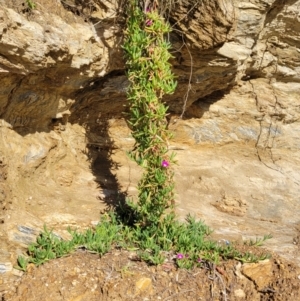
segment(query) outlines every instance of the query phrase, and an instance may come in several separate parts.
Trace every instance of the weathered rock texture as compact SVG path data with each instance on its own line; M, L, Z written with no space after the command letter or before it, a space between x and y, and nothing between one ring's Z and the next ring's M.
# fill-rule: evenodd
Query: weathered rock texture
M174 168L176 174L178 211L183 215L191 211L215 228L218 235L226 240L271 233L274 237L267 246L299 264L299 231L300 159L300 12L300 0L255 0L242 2L238 0L182 0L177 2L169 17L174 29L170 37L173 47L173 67L178 79L178 88L174 94L166 99L170 108L169 125L176 135L169 148L177 149L179 165ZM0 211L0 273L5 277L0 282L0 291L6 289L16 258L33 239L45 222L63 236L67 225L83 227L97 221L101 210L119 193L135 194L135 185L140 173L125 153L133 142L122 113L126 107L125 93L127 84L122 56L123 1L60 1L38 0L36 10L29 10L22 1L0 1Z

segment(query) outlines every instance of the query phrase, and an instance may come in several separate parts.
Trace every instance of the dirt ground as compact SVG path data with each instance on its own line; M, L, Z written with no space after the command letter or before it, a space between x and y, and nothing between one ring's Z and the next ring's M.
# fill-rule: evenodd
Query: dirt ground
M160 266L149 266L144 262L139 261L134 252L123 250L113 250L101 258L97 254L93 254L84 250L78 250L75 254L48 262L40 267L30 266L13 289L2 297L2 301L77 301L122 300L175 300L182 301L186 300L233 301L237 300L264 301L278 300L283 301L300 300L300 268L295 266L291 263L285 261L274 254L270 260L256 264L242 264L234 260L220 263L216 266L204 263L202 267L189 271L177 268L171 259Z

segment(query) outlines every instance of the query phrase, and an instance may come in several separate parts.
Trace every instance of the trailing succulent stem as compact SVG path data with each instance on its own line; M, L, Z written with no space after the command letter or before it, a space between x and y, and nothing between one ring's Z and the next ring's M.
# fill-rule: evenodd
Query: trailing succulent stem
M170 27L156 9L147 7L141 9L136 0L130 0L128 7L128 13L127 28L123 47L126 53L128 77L131 83L127 95L130 105L129 122L135 142L134 149L130 152L131 157L144 169L144 173L138 185L139 194L137 204L130 203L136 213L136 222L144 227L150 224L158 224L168 208L172 208L174 193L173 173L169 167L174 163L174 154L168 155L168 141L172 134L168 131L166 119L167 109L162 100L163 96L174 92L176 85L169 61L171 57L169 52L170 44L164 37L170 32Z

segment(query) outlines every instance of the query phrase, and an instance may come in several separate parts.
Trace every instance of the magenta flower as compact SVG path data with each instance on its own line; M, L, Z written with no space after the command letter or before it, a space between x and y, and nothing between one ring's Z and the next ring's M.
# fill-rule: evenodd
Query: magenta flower
M147 27L148 26L150 26L154 23L153 22L151 19L147 19L145 23Z
M163 166L161 167L167 168L169 166L169 162L165 160L163 160L161 165Z
M197 260L198 263L202 262L202 260L203 259L199 258Z
M183 259L184 257L185 256L181 253L178 253L176 257L178 259Z

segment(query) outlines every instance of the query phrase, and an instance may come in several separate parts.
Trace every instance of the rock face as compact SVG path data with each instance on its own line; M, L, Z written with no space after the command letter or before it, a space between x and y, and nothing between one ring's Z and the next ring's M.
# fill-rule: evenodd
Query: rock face
M266 246L300 264L298 240L299 233L300 157L300 0L254 0L242 2L237 0L181 0L168 16L174 29L170 37L174 56L172 63L179 83L175 93L166 99L170 109L169 126L176 135L169 148L176 150L179 165L174 168L176 174L178 211L183 218L190 211L214 227L218 236L225 239L243 238L270 233L275 237ZM125 74L121 46L124 21L122 1L95 0L91 1L60 1L38 0L36 9L31 10L21 1L0 1L0 224L0 273L5 276L0 284L0 292L6 288L17 257L34 238L45 222L64 237L66 226L84 227L97 222L101 210L115 198L117 193L134 195L139 173L136 166L126 157L125 151L130 149L133 142L123 114L126 109L126 90L128 83Z

